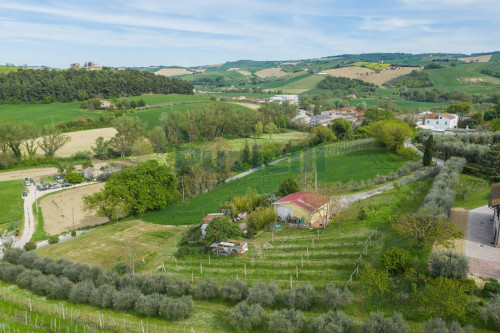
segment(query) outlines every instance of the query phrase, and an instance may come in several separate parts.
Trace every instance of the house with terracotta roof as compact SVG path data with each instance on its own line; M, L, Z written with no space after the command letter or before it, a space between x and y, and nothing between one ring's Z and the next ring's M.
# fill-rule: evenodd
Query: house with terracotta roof
M444 131L444 130L456 128L458 124L458 116L453 114L443 113L439 114L431 113L424 116L424 124L419 127L426 129L439 130Z
M310 224L313 227L323 227L330 221L330 213L328 208L330 200L329 198L313 191L303 191L291 194L273 203L274 209L280 220L285 221L290 221L295 218Z

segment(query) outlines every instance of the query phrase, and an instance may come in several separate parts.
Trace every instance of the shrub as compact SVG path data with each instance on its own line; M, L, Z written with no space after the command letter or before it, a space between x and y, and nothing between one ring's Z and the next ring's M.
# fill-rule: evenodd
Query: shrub
M414 160L418 158L419 156L418 152L413 149L414 148L406 147L402 147L398 149L397 149L396 153L404 159L407 160Z
M163 274L159 275L153 275L146 277L143 281L141 286L141 290L143 294L147 295L155 293L164 293L165 291L165 286L167 282L168 278Z
M460 281L463 289L466 294L473 294L476 289L477 286L475 280L473 279L462 279Z
M116 291L114 286L109 284L103 284L93 290L89 298L90 303L96 306L103 308L111 308L113 305L113 301L114 295Z
M33 266L34 261L39 258L37 254L33 252L24 252L19 258L19 263L27 268L32 268Z
M76 265L72 263L71 264L64 268L61 275L67 278L74 283L79 282L80 275L80 271L77 265Z
M145 296L143 295L139 296L139 297L135 303L135 307L136 311L147 316L158 316L162 298L161 294L156 293L149 295Z
M343 312L337 312L329 311L327 314L314 320L311 326L312 331L316 333L343 333L354 332L354 328L353 321L346 316Z
M23 248L25 249L23 250L30 251L35 250L37 247L36 242L32 241L30 241L26 243Z
M73 287L73 283L66 278L62 277L58 278L53 275L50 275L48 281L46 292L48 297L57 300L63 300L68 299L70 293Z
M179 320L189 318L192 312L194 305L193 301L191 296L183 296L178 299L174 300L168 297L164 297L160 303L159 314L168 320Z
M5 265L0 266L0 272L2 280L12 283L14 283L19 275L26 269L21 265L15 265L6 263Z
M323 301L329 309L335 309L349 305L353 301L353 296L350 290L346 288L342 290L333 285L329 284L325 288L323 292Z
M120 278L119 285L121 289L123 289L127 288L136 289L140 290L142 286L144 279L144 277L140 275L126 274Z
M45 270L46 274L52 274L56 276L61 276L63 271L65 267L67 267L72 264L69 260L65 259L59 259L55 261L48 261L45 266Z
M73 160L90 160L93 155L92 152L88 151L79 151L75 153L71 156L72 161Z
M84 179L83 175L75 172L71 173L68 173L65 178L68 182L73 184L77 184L81 183Z
M204 299L211 299L216 298L219 292L219 288L216 282L210 278L206 278L206 279L202 281L197 284L197 288L195 294L197 298Z
M139 297L141 295L139 290L138 289L130 288L125 288L120 291L115 293L113 297L113 308L116 310L123 310L130 309L134 307L136 301Z
M363 269L361 273L362 286L367 290L368 294L373 295L379 295L383 297L385 294L392 291L392 284L393 280L387 271L383 270L376 269L370 266L371 265L366 265Z
M279 287L276 284L272 283L268 285L265 284L261 281L260 281L250 289L249 294L246 300L250 304L259 304L262 306L270 306L274 305L277 299L279 291Z
M445 277L449 277L453 278L462 279L466 278L469 268L468 258L462 253L457 252L452 250L438 250L432 252L430 258L429 262L431 274L432 276L436 277L440 276Z
M238 302L246 298L248 294L248 286L244 282L237 280L229 279L226 283L221 289L221 298L229 300L232 302Z
M18 264L18 261L20 257L25 251L21 249L15 248L11 248L7 250L4 255L4 260L12 264Z
M284 296L284 304L288 307L292 309L303 310L307 310L311 308L314 304L316 296L315 288L308 284L307 285L293 288L286 292Z
M419 296L419 301L429 315L432 316L441 317L447 320L463 320L466 315L468 302L468 298L465 294L464 289L460 280L453 279L442 277L438 277L427 284L422 292Z
M235 330L240 331L248 331L252 329L256 328L262 325L264 321L265 312L261 305L257 304L250 305L245 302L239 302L231 313L229 318L230 324Z
M189 294L190 290L190 284L188 280L177 278L173 278L175 279L169 279L166 283L165 290L165 294L171 296L178 296L185 295Z
M42 274L40 271L36 270L25 270L19 274L16 278L16 283L19 287L27 289L31 289L32 282Z
M46 295L48 283L48 277L42 274L33 279L31 287L32 292L33 292L38 295Z
M381 266L387 271L392 274L399 274L403 273L406 269L410 267L411 259L410 254L407 250L394 247L392 247L386 250L385 250L382 256L381 261Z
M89 298L94 288L94 286L92 282L88 280L86 280L76 284L71 291L69 295L69 298L72 302L77 303L87 303L89 302Z
M425 325L425 332L428 333L473 333L473 326L467 326L462 328L458 322L454 321L448 324L442 318L436 317L437 318L432 318L427 321Z
M379 332L380 333L404 333L408 331L408 326L404 320L401 314L397 313L390 318L385 319L382 313L379 312L370 314L369 320L362 325L360 332L363 333Z
M482 292L483 297L487 298L491 298L494 294L500 294L500 283L499 283L496 281L488 281L484 286Z
M59 237L56 235L52 235L54 236L50 236L48 240L48 243L52 245L53 244L55 244L59 242Z
M96 286L98 286L106 284L111 285L115 287L119 286L120 277L115 271L111 270L104 272L97 280Z
M277 217L276 213L272 207L265 208L258 208L248 216L247 221L248 228L255 232L263 229L270 224L276 221Z
M500 294L495 294L491 297L491 301L482 309L480 313L482 318L486 321L490 322L498 328L500 328Z
M76 231L74 230L71 231L71 236L74 237L76 237Z
M305 319L302 312L296 310L290 309L285 309L283 310L275 311L269 321L269 330L273 332L278 332L289 333L300 332L305 324Z

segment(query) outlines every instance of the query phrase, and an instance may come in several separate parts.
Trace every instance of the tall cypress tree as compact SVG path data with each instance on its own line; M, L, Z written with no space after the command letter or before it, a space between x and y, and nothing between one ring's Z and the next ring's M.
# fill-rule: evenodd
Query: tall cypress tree
M480 160L481 164L481 169L483 176L490 180L491 183L500 182L500 142L495 145L490 147L487 153L484 154Z
M433 135L431 134L428 138L425 144L425 148L423 158L423 165L426 166L430 166L432 162L434 146Z
M251 164L251 158L250 149L248 143L246 140L244 148L241 154L241 162L243 165L247 165L250 166Z

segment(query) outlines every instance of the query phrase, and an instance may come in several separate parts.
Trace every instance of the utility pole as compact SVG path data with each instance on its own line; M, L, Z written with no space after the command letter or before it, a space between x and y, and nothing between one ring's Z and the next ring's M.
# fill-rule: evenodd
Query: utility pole
M38 214L38 209L37 196L36 191L37 191L35 187L35 198L36 210Z
M183 198L183 203L185 200L185 195L184 182L184 178L182 178L182 184Z
M74 206L72 209L72 213L73 227L73 231L75 229L75 225L74 221L75 223L74 218Z
M317 193L318 189L318 185L317 172L317 164L315 167L315 190Z

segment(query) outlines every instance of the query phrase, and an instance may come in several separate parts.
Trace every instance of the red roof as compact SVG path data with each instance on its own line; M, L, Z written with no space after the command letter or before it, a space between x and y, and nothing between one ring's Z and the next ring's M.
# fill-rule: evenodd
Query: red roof
M318 208L322 206L330 200L326 197L313 191L305 191L293 193L275 202L274 204L292 203L311 212L313 212Z
M425 116L425 119L439 119L439 116L450 119L455 119L455 117L449 114L445 113L440 113L442 114L429 114Z
M203 218L203 220L206 224L207 223L211 221L213 219L217 217L223 216L225 214L223 213L212 213L207 215Z

